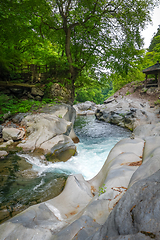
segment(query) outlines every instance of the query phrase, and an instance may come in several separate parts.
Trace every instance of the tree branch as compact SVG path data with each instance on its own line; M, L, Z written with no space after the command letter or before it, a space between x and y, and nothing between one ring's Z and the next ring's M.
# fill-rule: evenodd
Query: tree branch
M71 0L68 0L68 5L66 7L65 12L65 16L68 16L70 4L71 4Z
M64 29L61 27L62 28L57 28L53 26L51 26L43 20L43 17L35 13L34 14L34 15L40 18L41 18L41 22L45 25L49 27L49 29L60 30Z

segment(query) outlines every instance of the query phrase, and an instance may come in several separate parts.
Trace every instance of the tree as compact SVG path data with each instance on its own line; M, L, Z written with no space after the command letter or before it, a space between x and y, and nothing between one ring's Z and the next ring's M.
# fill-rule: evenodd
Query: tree
M155 33L152 39L149 47L148 50L145 55L143 61L143 69L153 65L158 61L160 61L160 25L157 30L157 33Z
M148 47L148 52L152 52L158 43L159 45L160 43L160 24L157 30L157 33L155 33L151 41L149 48Z
M58 42L61 46L67 58L67 62L69 69L72 86L72 99L74 98L75 88L75 83L78 76L85 68L87 69L92 67L92 69L96 68L98 64L103 61L105 67L110 68L114 68L118 64L119 67L124 68L124 63L126 63L126 71L130 60L133 59L136 54L135 50L142 46L142 41L140 35L140 31L144 28L146 21L150 21L149 12L150 8L153 7L153 1L140 0L122 0L111 1L101 0L102 1L94 0L55 0L49 1L45 0L48 8L47 14L35 5L34 8L34 14L40 21L39 25L47 28L52 31ZM41 31L43 34L43 30L41 26ZM119 62L122 59L123 57L123 61Z
M144 28L146 22L150 20L149 13L154 4L154 0L117 0L113 1L109 0L56 0L13 0L17 8L23 10L19 14L25 17L26 26L38 37L49 40L53 45L56 44L59 57L65 59L69 74L67 76L71 82L72 100L74 99L76 82L82 72L87 72L89 68L93 75L99 66L112 69L117 69L117 71L123 71L127 72L131 61L136 55L138 50L142 45L142 41L140 35L141 30ZM10 1L6 0L9 5Z
M0 3L0 27L1 31L0 46L0 62L8 66L12 67L12 65L21 64L23 63L30 64L28 63L35 64L42 62L44 64L49 62L48 58L53 58L57 59L58 57L56 52L56 48L55 44L52 44L50 40L41 36L36 30L37 26L39 29L39 23L34 21L34 19L32 16L32 10L30 5L26 1L8 0L2 0Z

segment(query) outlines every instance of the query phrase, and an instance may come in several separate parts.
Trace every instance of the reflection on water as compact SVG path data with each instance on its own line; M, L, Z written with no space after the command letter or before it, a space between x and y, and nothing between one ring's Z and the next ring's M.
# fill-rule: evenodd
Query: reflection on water
M15 154L9 154L8 156L0 160L0 219L0 223L6 220L20 212L25 209L29 206L48 200L58 195L63 189L65 182L68 176L64 174L57 174L50 172L39 175L38 172L32 170L32 165L27 162L24 158L20 157Z

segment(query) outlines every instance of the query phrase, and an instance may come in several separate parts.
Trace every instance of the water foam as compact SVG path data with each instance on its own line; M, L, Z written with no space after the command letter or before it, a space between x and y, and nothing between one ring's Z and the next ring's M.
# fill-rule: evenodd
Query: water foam
M70 159L66 162L54 162L56 163L49 162L45 162L47 163L42 162L40 158L31 156L32 155L26 154L20 154L18 153L19 156L25 158L27 162L31 163L32 165L32 169L38 172L39 174L40 175L46 172L64 173L68 175L72 174L81 173L87 181L93 177L99 172L107 158L108 154L111 149L119 139L117 138L113 139L109 139L97 144L86 145L85 143L79 143L76 145L78 154Z
M123 128L103 122L96 121L94 116L82 116L77 118L75 126L75 131L80 139L80 143L76 144L78 154L69 159L67 162L54 162L56 163L49 162L45 163L41 161L38 157L33 157L28 154L17 154L21 157L24 157L27 161L33 165L33 170L38 171L39 175L49 172L64 173L68 175L72 174L81 173L87 181L92 178L99 172L103 165L110 151L117 142L123 138L129 136L130 132Z

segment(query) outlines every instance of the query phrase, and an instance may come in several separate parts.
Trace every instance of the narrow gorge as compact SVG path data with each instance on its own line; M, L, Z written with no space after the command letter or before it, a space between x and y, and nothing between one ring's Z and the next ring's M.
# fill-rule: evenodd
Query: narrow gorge
M81 136L86 142L80 142L78 147L74 147L78 139L73 130L72 124L75 119L75 114L69 114L68 109L66 112L66 105L53 111L53 107L50 107L51 115L56 113L51 121L63 127L55 128L51 125L45 125L41 124L43 131L38 128L32 126L32 121L35 125L35 119L26 124L29 129L29 135L18 144L21 146L26 146L28 140L32 147L31 152L24 154L32 154L32 156L41 158L41 165L48 157L49 152L50 161L59 160L55 163L49 162L48 166L42 165L47 168L52 168L51 164L61 164L62 157L64 161L63 164L71 164L73 172L70 172L63 190L58 196L29 207L24 211L0 225L1 239L5 239L9 240L16 239L46 239L64 239L68 240L73 239L108 239L112 240L117 239L150 239L152 238L159 239L159 208L158 201L159 197L158 193L159 187L159 163L160 139L159 108L151 109L147 103L133 100L127 98L114 98L107 103L98 106L90 102L79 104L75 107L77 114L82 115L81 120L82 125L78 124L78 116L77 121L76 133L81 130ZM94 172L95 167L94 156L98 157L96 149L103 154L101 142L104 148L110 140L109 136L114 128L116 139L112 141L112 149L109 153L107 159L102 163L100 169ZM82 162L81 168L77 169L76 155L67 161L61 153L69 149L69 154L81 151L84 153L78 153ZM57 133L70 139L67 143L61 139L58 143L52 140L57 134L54 129L62 129ZM86 168L86 158L83 162L83 155L87 156L92 144L90 166ZM44 145L45 141L52 141L52 146L49 151L38 147ZM114 116L115 122L113 123L122 127L115 126L108 116ZM128 130L126 133L122 126L133 130L132 135ZM50 119L45 113L38 113L38 115ZM45 130L46 126L52 126L48 132ZM98 120L95 120L91 114L95 113ZM62 172L69 167L67 165L61 169ZM26 116L22 121L25 121L31 117ZM86 151L82 146L83 144L87 145ZM90 117L90 126L86 124ZM34 128L34 132L33 139L31 132ZM55 148L58 153L55 158ZM90 167L89 175L87 177L87 172ZM41 132L45 132L42 139ZM29 150L24 147L23 152ZM126 121L129 125L123 126ZM35 141L36 145L32 141L38 136ZM106 130L107 124L110 127ZM55 121L59 117L59 122Z

